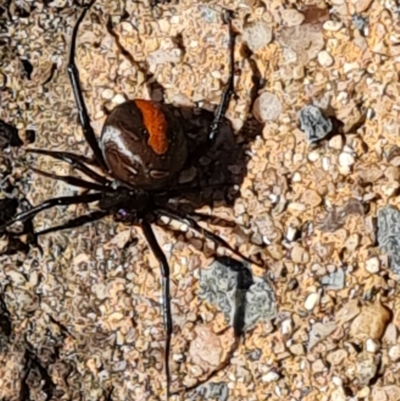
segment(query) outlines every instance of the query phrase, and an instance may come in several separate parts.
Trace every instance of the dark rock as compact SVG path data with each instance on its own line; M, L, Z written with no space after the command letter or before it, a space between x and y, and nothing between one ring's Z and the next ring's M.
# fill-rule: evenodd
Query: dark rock
M300 124L300 128L306 135L308 142L311 144L315 143L323 139L331 133L333 128L333 124L330 118L325 117L321 109L313 105L307 105L301 110L299 114Z

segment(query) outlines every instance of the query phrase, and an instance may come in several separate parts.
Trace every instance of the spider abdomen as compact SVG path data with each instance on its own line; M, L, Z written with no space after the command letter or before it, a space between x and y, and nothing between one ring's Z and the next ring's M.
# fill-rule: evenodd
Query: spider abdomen
M187 146L186 139L178 119L171 110L161 103L140 99L124 102L113 109L104 124L101 137L101 146L104 158L112 176L119 181L138 187L146 189L159 189L168 184L182 169L187 159Z

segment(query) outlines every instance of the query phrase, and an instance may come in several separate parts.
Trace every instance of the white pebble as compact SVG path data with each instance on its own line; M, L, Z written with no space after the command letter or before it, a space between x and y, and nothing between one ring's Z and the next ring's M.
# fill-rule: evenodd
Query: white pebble
M279 379L279 375L275 372L271 371L264 375L262 377L262 381L265 382L269 383L275 381L277 381Z
M281 324L281 330L283 335L290 334L292 331L293 330L292 321L291 319L285 319Z
M330 65L331 67L334 62L334 60L333 58L328 51L322 50L324 51L319 52L318 55L318 61L321 66L329 67Z
M379 349L379 343L373 339L372 338L368 338L366 341L366 351L370 353L376 353Z
M111 100L112 99L114 95L114 91L112 89L108 88L107 88L103 90L102 94L102 98L107 100Z
M291 242L292 241L293 241L296 235L297 231L295 227L289 226L291 227L288 227L286 235L286 239Z
M339 387L343 385L343 382L341 378L337 376L333 376L332 378L332 382L335 386Z
M113 97L112 102L113 103L117 105L124 103L126 101L125 97L121 94L118 94Z
M330 159L328 157L324 157L322 160L322 167L324 171L329 171L330 163Z
M368 259L365 264L365 268L369 273L374 274L379 272L380 268L380 262L378 258L377 257L373 257L373 258Z
M292 181L295 182L301 182L301 174L297 172L295 172L292 177Z
M312 293L310 294L309 294L304 304L305 309L309 310L309 311L313 310L316 305L318 304L320 296L319 293Z
M339 155L339 162L340 166L345 167L349 167L353 165L355 161L354 156L349 153L343 152Z
M337 150L341 150L343 146L343 138L339 135L337 135L330 139L329 143L329 147Z
M314 162L318 160L320 156L318 152L317 151L314 151L310 152L308 156L308 160L311 162Z
M323 28L324 29L328 31L337 31L341 29L343 25L342 22L338 21L329 20L324 23Z
M353 62L351 63L344 63L343 69L345 74L349 73L349 72L360 68L360 66L358 62Z

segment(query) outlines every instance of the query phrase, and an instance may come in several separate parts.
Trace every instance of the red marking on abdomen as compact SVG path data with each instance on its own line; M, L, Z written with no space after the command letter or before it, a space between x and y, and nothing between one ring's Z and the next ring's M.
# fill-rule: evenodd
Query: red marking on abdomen
M148 144L152 149L156 153L160 155L166 153L168 149L167 126L167 122L164 115L162 111L157 108L151 101L143 100L135 100L135 104L140 110L142 114L144 124L146 128L149 133L149 137Z

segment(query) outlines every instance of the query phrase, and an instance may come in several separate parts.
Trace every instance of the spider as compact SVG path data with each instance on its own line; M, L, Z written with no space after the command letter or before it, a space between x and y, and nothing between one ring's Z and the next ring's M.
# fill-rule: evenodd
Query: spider
M42 211L54 207L98 202L98 210L72 219L61 225L54 226L32 234L31 243L36 243L39 236L61 230L74 228L110 216L117 222L141 227L143 234L160 265L162 280L163 303L162 308L166 337L164 353L164 368L166 376L166 388L167 400L170 394L170 376L169 361L171 337L173 328L170 301L170 268L166 257L157 241L151 224L162 216L182 222L216 244L225 248L240 258L251 263L257 263L243 255L220 237L199 225L193 216L165 205L165 198L176 196L187 190L175 185L178 174L182 172L190 156L186 137L179 120L163 102L140 99L129 100L115 107L108 115L102 129L99 143L93 130L82 93L78 69L75 62L76 41L80 25L88 11L96 1L92 0L84 6L73 28L67 70L72 87L80 124L85 138L94 156L93 160L81 155L65 152L40 149L27 149L28 152L49 156L68 163L78 171L89 177L91 181L71 176L62 176L32 168L35 172L50 178L63 181L71 185L85 189L84 194L52 198L35 207L22 212L0 226L0 234L15 223L29 221ZM215 142L222 121L234 90L234 59L235 37L232 26L231 16L227 11L225 17L229 27L229 79L208 131L207 146ZM90 165L94 165L100 168L105 175L98 174Z

